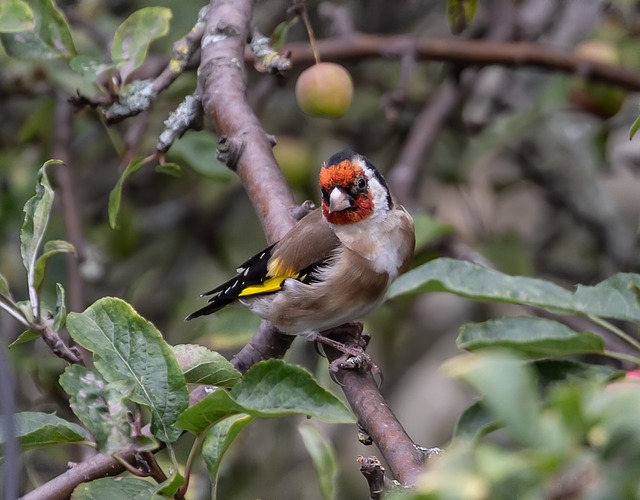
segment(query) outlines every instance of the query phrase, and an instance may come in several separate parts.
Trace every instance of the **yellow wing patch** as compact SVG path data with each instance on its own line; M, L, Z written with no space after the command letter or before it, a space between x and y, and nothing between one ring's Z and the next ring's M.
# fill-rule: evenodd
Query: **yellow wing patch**
M239 293L239 297L275 292L281 289L283 283L289 276L279 276L275 277L266 279L263 283L256 285L252 285L245 288Z
M268 268L268 274L271 276L284 277L288 277L297 278L299 273L294 269L290 266L285 265L280 258L276 257L269 263Z

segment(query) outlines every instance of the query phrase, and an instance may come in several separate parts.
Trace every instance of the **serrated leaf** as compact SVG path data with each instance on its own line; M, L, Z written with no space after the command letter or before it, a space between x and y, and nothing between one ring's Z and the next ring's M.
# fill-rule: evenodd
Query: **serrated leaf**
M75 248L71 243L61 240L53 240L51 241L47 241L44 246L44 253L36 260L34 275L34 284L37 289L40 289L44 278L48 261L51 256L60 253L75 253Z
M517 276L510 276L482 266L465 261L447 258L441 258L429 262L410 271L401 276L391 285L388 295L391 298L401 295L420 293L428 291L447 291L465 297L474 299L531 305L558 311L571 311L573 308L572 293L552 283L539 279Z
M65 293L64 289L62 285L56 282L56 308L54 313L53 322L53 327L54 331L58 331L65 326L67 314L65 302Z
M529 447L538 443L540 428L539 418L541 406L536 388L536 383L533 369L522 360L502 353L484 352L458 356L446 362L444 368L449 375L461 378L479 392L483 398L483 402L496 420L505 426L514 440Z
M34 340L40 337L40 333L36 331L31 329L27 329L19 335L17 339L12 342L8 347L11 348L18 345Z
M131 14L117 29L114 35L111 51L112 60L116 63L122 77L122 81L126 82L129 75L143 63L147 55L148 48L153 41L166 35L169 30L169 22L173 16L170 9L162 7L145 7Z
M333 500L336 496L336 484L338 471L337 466L337 461L333 447L328 439L322 435L318 429L311 425L305 424L297 427L305 446L312 460L317 475L322 496L326 500Z
M156 172L168 175L175 177L182 177L182 169L179 164L173 163L161 163L156 166L155 169Z
M36 194L26 202L24 209L25 216L20 235L21 243L21 253L24 265L27 270L29 277L29 286L33 286L34 281L36 257L45 232L54 198L54 194L47 176L46 170L48 166L62 164L60 160L48 160L40 169L37 176L36 189Z
M110 193L108 205L108 212L109 222L112 229L116 229L118 227L117 223L117 219L120 208L123 185L126 180L129 176L137 171L148 162L143 158L138 157L131 160L117 182L116 185Z
M473 19L476 8L476 0L447 0L446 6L447 8L447 16L450 28L452 33L457 35L466 29Z
M216 484L219 467L223 457L241 430L249 424L254 418L248 415L242 414L238 414L225 419L212 426L208 431L203 443L202 451L202 455L207 465L212 483Z
M131 444L131 430L126 402L133 388L127 386L122 381L109 384L81 365L72 365L67 367L59 380L61 386L70 397L70 407L95 438L98 451L108 454L112 454L129 448Z
M0 38L7 54L18 59L29 60L63 58L68 58L74 56L76 52L68 23L63 13L55 4L53 0L39 0L30 4L35 23L32 28L22 31L2 34Z
M464 437L475 440L480 438L489 433L501 427L501 425L496 421L494 416L485 408L481 401L476 401L461 414L457 422L453 432L453 437Z
M482 323L472 323L464 325L460 330L460 334L456 342L458 347L465 350L472 351L489 348L506 348L514 350L529 358L534 358L589 353L601 353L605 350L602 338L592 332L578 332L558 322L549 319L525 317L508 317L502 319L486 321Z
M640 128L640 114L634 121L630 128L629 135L629 139L632 140L634 136Z
M93 83L96 79L98 75L117 66L113 63L105 63L99 59L83 55L79 55L72 58L69 63L70 68L75 72L81 75L84 81L88 83Z
M229 388L234 386L241 380L242 376L225 357L200 345L186 344L173 346L173 350L179 364L182 369L187 383L205 384Z
M90 482L82 483L76 487L71 496L71 500L97 500L116 499L139 500L162 500L166 498L155 493L157 485L139 478L125 477L126 478L119 477L117 478L102 478L94 480Z
M203 432L212 425L234 415L245 413L245 409L233 400L227 391L223 389L217 389L199 402L185 410L180 416L176 424L178 427L197 435Z
M288 364L281 360L274 359L260 362L252 366L245 374L241 382L231 390L231 396L253 416L265 417L298 414L308 415L328 422L339 423L354 423L354 417L350 410L338 399L318 384L309 372L298 366Z
M0 32L5 33L13 33L32 30L35 28L35 21L33 13L27 2L23 0L5 0L0 3Z
M54 444L71 443L84 441L87 437L84 429L78 425L67 421L54 415L37 412L22 412L14 415L15 433L20 443L23 450L41 447ZM3 426L0 426L0 444L4 444Z
M133 387L131 399L150 408L152 415L151 428L153 435L164 442L172 442L180 435L180 431L173 426L179 415L188 406L188 393L184 377L172 351L153 324L143 318L127 303L119 299L108 297L99 300L80 314L70 313L67 319L67 327L74 340L83 347L94 353L94 366L108 382L126 382Z

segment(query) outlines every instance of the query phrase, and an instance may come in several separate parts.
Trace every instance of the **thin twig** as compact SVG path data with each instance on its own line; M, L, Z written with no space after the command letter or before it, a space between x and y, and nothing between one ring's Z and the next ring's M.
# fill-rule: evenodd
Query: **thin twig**
M4 309L5 311L25 326L30 327L29 322L24 316L17 308L15 304L4 297L0 295L0 308Z

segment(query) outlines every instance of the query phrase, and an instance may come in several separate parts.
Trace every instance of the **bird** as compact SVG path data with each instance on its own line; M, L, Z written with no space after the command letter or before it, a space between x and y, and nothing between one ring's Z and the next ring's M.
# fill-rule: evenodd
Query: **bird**
M282 239L253 256L237 268L235 277L201 295L209 297L208 304L189 315L187 320L214 313L231 304L240 304L270 323L282 333L301 336L318 341L320 332L357 320L382 304L391 281L408 269L414 251L415 233L412 217L393 197L383 176L369 159L351 150L344 150L333 155L320 168L319 179L321 206L302 218Z

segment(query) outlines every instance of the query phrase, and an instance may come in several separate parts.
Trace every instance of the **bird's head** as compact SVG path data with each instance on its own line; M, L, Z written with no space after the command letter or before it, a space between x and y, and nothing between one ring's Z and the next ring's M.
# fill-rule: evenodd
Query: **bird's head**
M339 225L352 224L369 218L376 214L385 212L392 208L393 204L387 184L382 176L375 167L367 158L352 151L345 150L330 157L323 165L320 172L320 185L322 196L322 207L323 215L329 223Z

